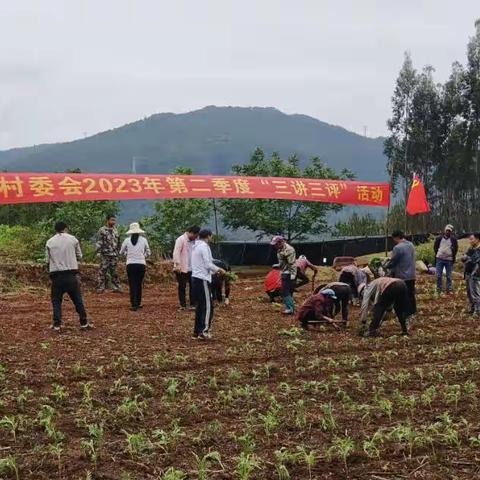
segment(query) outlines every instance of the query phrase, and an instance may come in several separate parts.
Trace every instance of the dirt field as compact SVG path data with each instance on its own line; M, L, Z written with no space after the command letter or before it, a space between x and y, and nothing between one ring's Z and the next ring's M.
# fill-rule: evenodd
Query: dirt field
M347 333L321 329L304 334L263 298L260 278L244 278L234 286L231 307L217 309L213 340L207 343L192 339L192 312L177 312L174 285L147 287L142 312L129 312L127 294L86 295L86 304L97 329L80 333L71 305L66 305L66 329L59 335L49 330L50 308L47 291L1 297L0 321L0 478L39 479L249 479L469 479L480 478L480 420L479 413L480 321L464 314L464 291L436 300L432 282L424 278L420 280L419 311L408 338L400 337L397 321L385 323L381 339L360 339L356 334L357 308Z

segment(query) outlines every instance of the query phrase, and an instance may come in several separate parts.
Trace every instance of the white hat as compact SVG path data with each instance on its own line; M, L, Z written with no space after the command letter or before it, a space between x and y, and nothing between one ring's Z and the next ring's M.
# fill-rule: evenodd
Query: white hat
M146 233L141 229L139 223L135 222L130 224L129 229L126 233L127 235L138 234L142 234Z
M446 225L445 230L445 231L449 231L453 232L454 230L454 229L453 225L450 224Z

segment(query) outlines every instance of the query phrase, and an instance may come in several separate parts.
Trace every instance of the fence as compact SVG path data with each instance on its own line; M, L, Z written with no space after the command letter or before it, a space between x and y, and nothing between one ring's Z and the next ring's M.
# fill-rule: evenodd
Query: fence
M332 265L334 257L341 256L359 256L385 251L385 237L379 236L329 240L321 242L292 243L296 250L297 256L302 255L306 255L311 262L317 265ZM275 250L268 243L250 242L220 242L212 246L212 252L215 258L220 258L232 265L271 265L277 262ZM423 234L413 236L413 242L416 244L423 243L428 239L428 235ZM393 247L392 238L388 238L388 247L390 251Z

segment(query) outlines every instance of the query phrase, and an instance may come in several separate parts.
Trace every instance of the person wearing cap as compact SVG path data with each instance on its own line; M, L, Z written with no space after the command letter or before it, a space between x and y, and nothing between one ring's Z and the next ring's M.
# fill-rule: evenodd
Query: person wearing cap
M324 290L332 290L334 293L336 298L335 301L335 309L332 316L336 316L341 310L342 316L343 326L346 327L348 322L349 304L352 294L351 286L346 283L338 282L332 282L325 285L321 285L315 289L315 293L323 293Z
M406 239L404 234L401 230L397 230L392 233L392 238L395 245L392 251L392 256L385 264L385 269L390 270L390 276L403 280L407 288L408 304L406 310L407 318L413 315L417 312L416 301L416 251L413 243Z
M296 253L294 248L286 242L282 236L274 236L271 241L271 245L276 249L277 253L278 263L281 274L281 291L282 297L285 307L284 314L289 315L293 315L295 312L295 305L293 297L294 285L297 274L296 257Z
M46 244L46 254L51 282L51 298L53 310L53 330L60 332L62 324L62 304L64 295L67 294L72 301L79 316L81 329L86 330L93 327L88 320L82 296L79 274L78 262L82 259L82 253L78 239L68 233L68 228L66 223L60 221L55 224L55 235L48 240Z
M443 272L445 269L446 279L446 285L447 293L452 293L453 291L452 277L453 265L455 262L458 249L458 242L454 234L454 228L451 224L447 224L444 230L444 234L437 236L434 243L434 249L436 261L437 293L441 294L443 290Z
M308 330L309 322L314 321L320 322L333 323L333 311L335 303L337 299L335 292L331 289L325 289L325 290L310 296L299 309L297 313L297 319L300 323L303 329Z
M142 307L142 295L143 285L146 269L146 259L151 253L147 239L143 236L145 232L140 227L139 223L130 223L129 229L126 233L127 237L123 242L119 253L126 256L126 265L130 296L131 310L136 311Z
M311 282L306 274L307 269L311 269L313 272L313 279L317 275L318 271L317 267L311 263L305 255L301 255L296 261L297 270L296 283L295 288L299 288Z
M374 280L364 289L360 317L361 324L365 327L368 317L369 305L373 303L373 318L369 326L367 336L373 337L378 335L378 331L382 321L387 311L393 307L401 326L402 335L408 335L407 325L406 321L409 303L407 287L404 281L400 279L389 277L381 277Z
M193 246L191 263L192 269L192 291L196 305L195 310L195 320L193 337L197 339L203 340L211 338L211 328L213 320L214 308L212 298L212 274L217 275L225 275L225 270L215 265L213 259L209 244L213 237L212 231L208 229L203 229L199 231L198 239Z

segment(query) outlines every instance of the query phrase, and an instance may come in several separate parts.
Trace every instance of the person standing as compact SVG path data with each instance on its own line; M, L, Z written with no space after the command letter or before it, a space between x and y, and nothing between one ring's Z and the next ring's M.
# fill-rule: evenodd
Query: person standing
M444 228L444 234L437 237L434 243L434 250L436 261L437 293L441 295L443 288L443 272L445 269L446 279L446 285L447 293L453 293L452 276L453 265L455 262L458 249L458 242L453 233L455 228L449 224Z
M299 288L311 282L306 274L306 271L309 267L313 272L313 279L317 275L318 271L317 267L311 263L305 255L301 255L296 261L297 270L296 283L295 288Z
M372 281L364 290L361 308L360 321L362 325L366 325L370 303L374 305L373 314L373 318L369 326L367 336L372 337L378 336L378 331L382 321L388 309L393 306L401 327L402 335L408 335L407 324L406 318L409 307L409 302L407 286L403 280L397 278L387 277L381 277Z
M85 330L93 327L88 320L82 296L79 276L78 263L82 258L82 253L78 239L68 233L67 226L64 222L57 222L55 225L55 235L46 242L46 253L51 281L51 298L53 310L53 323L52 328L56 331L60 331L62 324L62 307L63 297L65 293L69 296L72 301L79 316L81 329Z
M416 301L416 252L413 243L407 240L403 232L398 229L391 234L395 245L392 251L392 255L385 265L385 268L390 270L392 277L403 280L407 288L408 304L406 308L406 314L407 318L415 314L417 310Z
M106 223L99 231L97 236L96 249L97 254L100 258L100 263L97 280L97 293L104 293L107 285L107 275L109 275L113 287L113 291L117 293L121 293L121 285L117 271L120 246L120 237L116 225L116 217L113 215L108 215L106 219Z
M187 309L186 294L187 284L189 288L189 298L190 308L194 309L194 304L192 294L192 265L191 267L192 250L194 243L198 236L200 229L198 226L193 226L188 228L186 232L176 239L173 255L174 269L178 285L178 294L180 309Z
M277 250L277 255L279 267L281 274L281 282L282 286L281 291L285 309L283 313L287 315L293 315L295 312L295 305L293 297L294 285L297 274L296 257L296 253L294 248L286 242L282 236L274 236L271 241L271 245Z
M467 294L469 305L469 313L480 317L480 233L475 233L470 236L470 247L462 258L462 262L464 263L464 273L467 289Z
M214 309L212 299L212 274L223 275L225 271L213 263L213 258L209 244L213 236L211 230L207 229L201 229L198 235L198 239L193 246L191 259L192 277L192 292L196 303L195 312L195 320L193 337L199 339L203 340L211 338L211 329L214 313Z
M143 236L145 232L140 227L139 223L131 223L129 229L126 233L128 237L124 241L120 250L120 255L126 255L126 265L130 296L131 310L136 311L143 307L142 302L142 295L143 285L146 269L146 259L151 253L147 239Z

